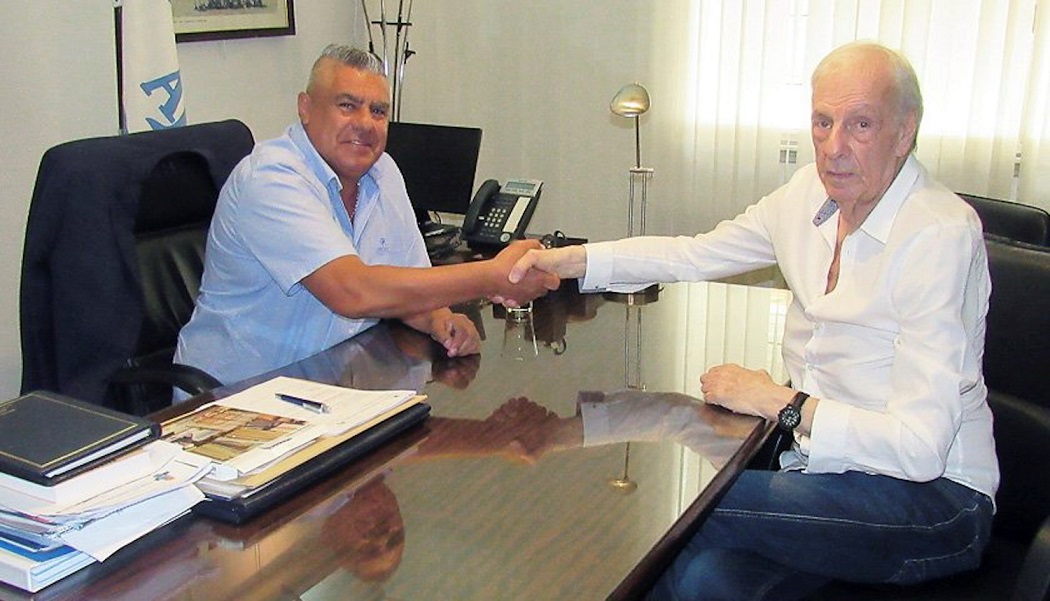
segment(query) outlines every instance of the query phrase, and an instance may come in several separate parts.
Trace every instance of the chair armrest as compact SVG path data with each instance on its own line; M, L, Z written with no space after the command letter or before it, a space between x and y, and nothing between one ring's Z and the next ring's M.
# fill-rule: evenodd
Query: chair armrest
M146 384L166 384L180 389L193 396L207 391L222 385L220 381L201 369L183 364L171 364L158 367L149 366L125 367L120 369L111 376L110 381L114 383L125 385Z
M1025 556L1014 590L1012 601L1050 601L1050 515L1044 521L1033 539Z

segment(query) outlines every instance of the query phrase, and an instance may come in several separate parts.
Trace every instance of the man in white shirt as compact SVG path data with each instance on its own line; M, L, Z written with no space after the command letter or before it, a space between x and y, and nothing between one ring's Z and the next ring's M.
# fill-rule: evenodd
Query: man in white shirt
M534 268L581 279L582 290L601 290L613 285L712 279L777 264L792 292L783 346L791 386L775 383L767 373L730 365L716 366L700 378L706 402L776 421L795 436L794 446L781 455L781 472L746 470L654 589L652 599L798 599L832 579L909 584L976 567L989 536L999 475L981 366L990 283L980 221L967 204L929 177L912 153L922 113L921 93L914 72L904 57L875 43L851 43L832 52L817 66L812 78L812 136L817 160L739 216L695 237L646 237L527 253L510 273L512 282Z

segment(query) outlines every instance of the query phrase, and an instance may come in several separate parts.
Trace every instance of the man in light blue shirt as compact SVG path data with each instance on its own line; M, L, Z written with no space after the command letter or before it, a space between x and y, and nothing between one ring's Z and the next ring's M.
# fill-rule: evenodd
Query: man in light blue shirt
M397 318L441 343L451 357L477 353L480 347L478 332L467 316L452 313L447 307L458 302L506 294L524 302L557 287L557 278L541 273L520 285L509 284L508 269L527 249L540 247L537 242L518 242L488 261L433 268L430 264L400 172L385 150L390 102L389 85L376 58L360 49L331 45L314 64L306 90L298 96L299 123L291 125L281 137L261 143L236 166L222 190L208 236L205 269L194 315L181 332L174 361L203 369L227 384L304 358L371 327L381 318Z

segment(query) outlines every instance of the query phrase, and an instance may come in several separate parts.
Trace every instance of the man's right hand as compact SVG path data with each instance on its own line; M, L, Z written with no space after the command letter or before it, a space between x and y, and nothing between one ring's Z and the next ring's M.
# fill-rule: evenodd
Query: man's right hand
M530 250L519 259L512 268L509 274L510 282L515 283L527 276L529 272L539 270L553 274L562 279L583 277L586 273L586 248L581 245L571 245L563 247L541 250Z
M538 240L520 240L512 243L491 260L496 276L496 288L494 294L489 297L493 300L510 306L519 306L547 293L548 291L557 289L560 284L560 277L538 269L528 269L514 280L511 279L511 272L526 253L543 248Z

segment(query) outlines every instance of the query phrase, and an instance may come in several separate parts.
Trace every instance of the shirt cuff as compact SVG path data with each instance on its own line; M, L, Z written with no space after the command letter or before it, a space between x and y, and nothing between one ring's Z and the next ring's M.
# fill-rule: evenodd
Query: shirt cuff
M593 292L605 290L612 277L613 255L611 243L607 242L591 243L585 245L586 253L586 271L584 277L579 279L579 287L581 292Z
M821 398L813 417L808 454L807 471L815 473L839 473L845 470L850 460L847 453L849 427L851 416L851 407L847 404L825 398Z
M585 391L579 393L578 404L584 427L583 447L599 446L608 442L611 438L611 429L608 406L605 402L605 394L601 392Z

